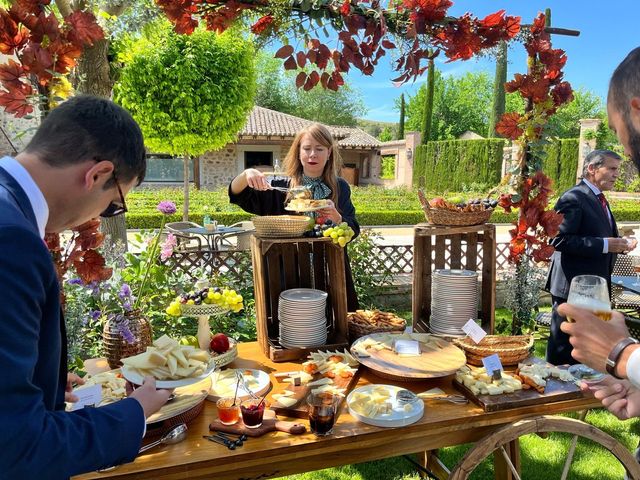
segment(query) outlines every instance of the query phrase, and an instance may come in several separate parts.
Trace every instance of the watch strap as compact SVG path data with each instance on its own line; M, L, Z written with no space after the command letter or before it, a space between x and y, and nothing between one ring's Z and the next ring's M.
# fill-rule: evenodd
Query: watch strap
M615 374L616 367L619 359L623 351L629 346L638 343L636 339L628 337L621 340L613 347L606 360L606 371L611 375L617 378L622 378Z

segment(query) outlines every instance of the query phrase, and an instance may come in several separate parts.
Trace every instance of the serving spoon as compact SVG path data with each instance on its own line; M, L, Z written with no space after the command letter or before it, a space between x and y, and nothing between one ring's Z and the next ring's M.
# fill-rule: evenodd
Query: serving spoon
M178 443L184 440L187 436L187 425L183 423L178 425L177 425L170 430L164 435L160 439L153 442L140 448L139 454L144 452L152 448L161 444L169 445Z

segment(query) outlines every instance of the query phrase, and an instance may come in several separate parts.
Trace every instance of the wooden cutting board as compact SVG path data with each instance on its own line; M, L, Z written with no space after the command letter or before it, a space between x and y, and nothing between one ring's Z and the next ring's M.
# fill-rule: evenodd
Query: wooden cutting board
M468 398L482 408L487 412L491 412L520 407L561 401L579 398L582 398L583 395L578 386L572 382L566 382L555 379L547 379L547 384L544 393L540 393L534 389L522 390L509 394L491 395L477 395L472 392L465 386L454 379L452 384Z
M306 399L312 389L319 387L315 386L308 387L307 385L295 386L289 383L285 383L275 379L273 392L267 398L270 404L270 408L280 415L289 417L307 419L308 415ZM297 403L291 407L286 407L282 406L270 396L276 393L281 393L285 390L289 390L295 393L290 397L296 399ZM357 383L358 373L353 376L348 378L337 377L333 379L334 385L338 388L342 388L346 389L344 393L345 397L349 393L353 386ZM322 379L322 375L316 373L314 380Z
M352 346L351 351L361 364L368 368L381 377L401 381L414 381L451 375L466 363L466 357L463 351L448 341L438 338L421 334L429 341L420 341L420 348L421 352L420 356L400 356L388 349L377 350L373 348L367 348L368 357L359 357ZM405 338L400 334L373 334L358 339L358 343L367 338L380 339L388 337Z
M306 432L306 426L300 423L277 420L275 412L271 409L267 409L264 413L263 422L261 426L256 428L250 428L246 427L240 418L239 422L233 425L224 425L217 418L210 423L209 430L216 431L235 434L245 434L250 437L258 437L273 431L280 431L296 435L301 434Z

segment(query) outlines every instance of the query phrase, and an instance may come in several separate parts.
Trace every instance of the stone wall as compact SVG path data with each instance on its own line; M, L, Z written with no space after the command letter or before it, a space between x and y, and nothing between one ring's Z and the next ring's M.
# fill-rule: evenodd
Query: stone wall
M2 130L0 132L0 156L12 155L23 150L33 136L38 125L35 114L31 119L17 118L4 112L0 106L0 126Z
M206 190L210 190L215 189L223 185L228 185L237 174L237 153L235 144L229 144L218 151L208 152L200 157L200 177L201 189Z

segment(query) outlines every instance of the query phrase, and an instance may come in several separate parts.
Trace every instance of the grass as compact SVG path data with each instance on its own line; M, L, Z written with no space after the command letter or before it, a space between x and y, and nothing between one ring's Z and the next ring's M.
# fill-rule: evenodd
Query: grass
M560 478L571 439L571 435L562 433L551 433L544 439L536 435L528 435L520 439L523 480L540 480ZM415 467L403 457L394 457L383 460L349 465L283 477L280 480L417 480L421 479ZM568 478L578 480L618 480L623 478L624 470L615 457L606 449L585 439L580 438ZM631 451L637 447L640 436L640 418L621 422L603 408L589 411L586 419L588 423L602 430L615 438ZM440 458L452 470L472 444L440 449ZM473 473L470 478L476 480L490 480L494 478L492 461L490 459L483 462ZM510 313L505 309L497 309L496 314L496 325L506 325L510 319ZM546 339L539 339L535 343L535 356L545 358ZM411 311L396 312L404 318L410 318ZM577 413L565 415L571 418L578 418Z

